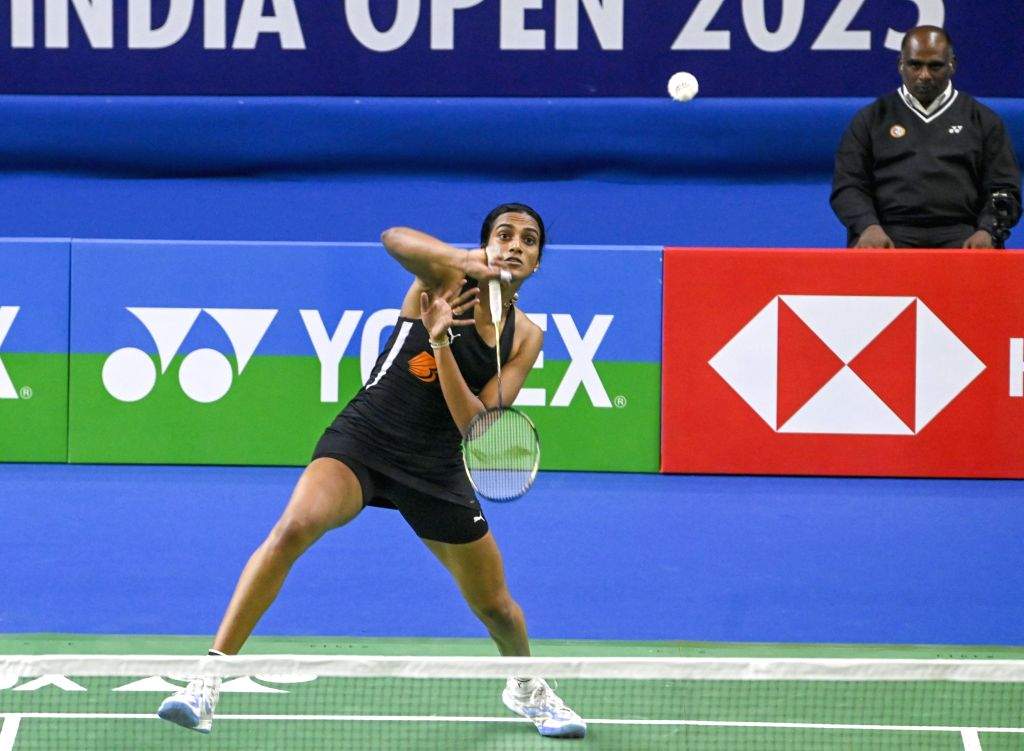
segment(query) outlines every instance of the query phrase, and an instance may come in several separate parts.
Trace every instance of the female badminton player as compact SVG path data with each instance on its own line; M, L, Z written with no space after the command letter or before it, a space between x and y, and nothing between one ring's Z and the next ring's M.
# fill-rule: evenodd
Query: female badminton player
M524 204L502 204L488 214L481 227L480 248L466 252L408 227L387 229L381 237L388 254L416 277L403 300L397 323L366 383L323 434L280 519L245 565L214 641L211 654L237 654L278 593L293 563L326 532L349 523L368 505L397 509L415 533L453 576L470 608L484 624L503 656L528 656L530 651L523 612L507 590L501 555L461 462L461 435L476 414L499 403L494 347L501 346L501 403L511 405L541 350L543 332L514 305L519 287L539 268L546 233L539 213ZM510 678L501 696L508 709L533 721L543 736L583 737L587 725L540 678ZM198 679L163 702L158 713L163 718L201 732L210 732L220 682ZM503 277L500 340L496 342L485 281Z

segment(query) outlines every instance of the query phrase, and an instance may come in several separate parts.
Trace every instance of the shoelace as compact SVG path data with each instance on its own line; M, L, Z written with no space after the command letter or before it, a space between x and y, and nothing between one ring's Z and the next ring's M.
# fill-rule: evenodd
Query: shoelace
M209 703L216 692L216 687L213 682L209 682L203 678L197 678L190 680L183 692L197 696L201 700Z
M555 694L551 687L545 681L539 681L538 685L531 694L530 703L536 706L542 706L548 710L551 714L561 713L569 711L563 700Z

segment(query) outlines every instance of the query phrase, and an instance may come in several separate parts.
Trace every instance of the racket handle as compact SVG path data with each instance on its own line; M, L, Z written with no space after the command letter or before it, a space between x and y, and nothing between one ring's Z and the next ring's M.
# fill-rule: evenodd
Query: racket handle
M491 319L494 324L498 325L501 319L502 308L501 289L500 282L496 279L488 280L489 299L489 303Z

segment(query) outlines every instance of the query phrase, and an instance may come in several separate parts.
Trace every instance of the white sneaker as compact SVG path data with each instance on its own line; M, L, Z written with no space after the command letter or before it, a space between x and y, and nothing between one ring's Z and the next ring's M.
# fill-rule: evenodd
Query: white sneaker
M535 678L523 686L514 678L509 678L502 694L502 702L515 714L532 720L541 735L549 737L572 738L584 738L586 733L586 722L563 702L543 679Z
M221 678L199 678L191 680L186 687L166 698L159 707L157 714L160 718L201 733L211 733L213 713L219 697Z

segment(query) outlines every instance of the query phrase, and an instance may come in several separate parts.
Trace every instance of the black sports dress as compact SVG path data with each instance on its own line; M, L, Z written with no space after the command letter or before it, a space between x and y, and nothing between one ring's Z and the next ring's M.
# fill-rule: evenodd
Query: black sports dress
M316 448L314 458L324 456L355 460L401 485L432 497L475 509L479 507L463 466L461 456L461 435L445 402L426 328L419 319L400 317L375 364L368 381L328 427ZM496 373L495 352L481 338L475 326L453 327L452 353L469 388L477 395ZM515 308L509 311L500 341L502 362L506 362L511 352L515 331ZM363 498L368 505L395 507L394 498Z

